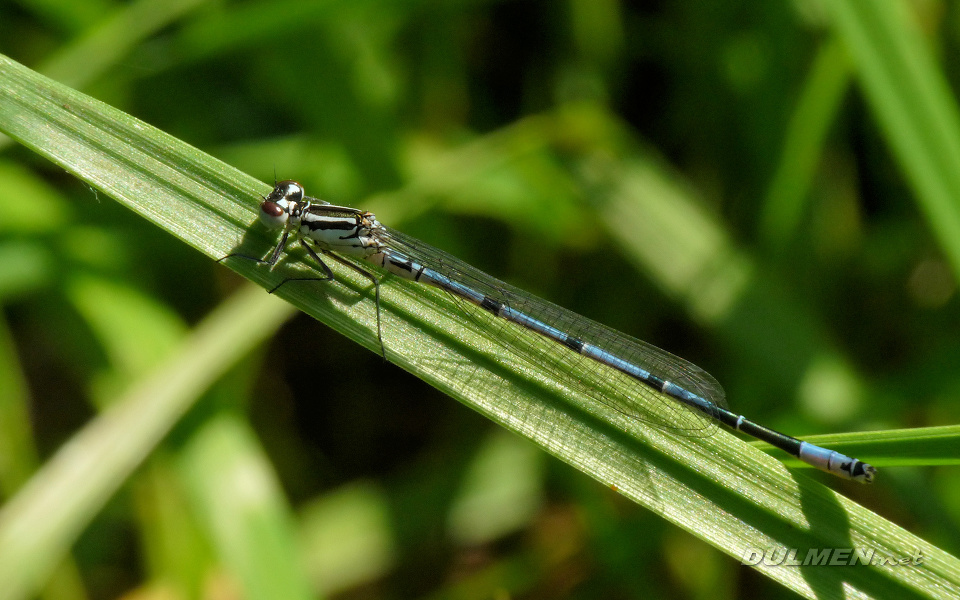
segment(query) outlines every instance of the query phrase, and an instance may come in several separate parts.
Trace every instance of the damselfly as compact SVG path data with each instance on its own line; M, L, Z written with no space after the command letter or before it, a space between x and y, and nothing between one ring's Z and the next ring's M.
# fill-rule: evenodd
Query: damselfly
M846 455L805 442L757 424L725 408L723 388L706 372L686 361L656 347L613 330L504 283L427 244L380 224L373 213L333 204L306 196L303 188L297 181L280 181L260 205L259 221L271 229L282 229L281 239L267 259L252 259L273 267L293 234L323 271L322 280L334 280L334 274L320 256L326 256L361 274L374 284L378 335L382 350L385 354L380 317L380 277L339 255L363 260L401 278L439 288L474 309L490 314L504 324L493 335L503 334L508 327L529 332L559 345L569 363L587 361L609 371L609 376L631 382L634 401L663 406L661 422L676 429L705 429L708 422L720 423L767 443L817 468L859 482L871 483L876 468ZM613 405L620 413L635 414L630 406Z

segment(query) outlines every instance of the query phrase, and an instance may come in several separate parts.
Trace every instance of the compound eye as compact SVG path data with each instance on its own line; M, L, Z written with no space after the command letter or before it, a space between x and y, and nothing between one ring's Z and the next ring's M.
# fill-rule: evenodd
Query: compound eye
M289 216L286 210L278 203L270 200L266 200L260 204L259 220L269 229L276 229L285 226Z
M302 201L304 196L304 190L302 185L295 181L288 180L277 183L276 190L282 190L282 197L294 203L298 203Z

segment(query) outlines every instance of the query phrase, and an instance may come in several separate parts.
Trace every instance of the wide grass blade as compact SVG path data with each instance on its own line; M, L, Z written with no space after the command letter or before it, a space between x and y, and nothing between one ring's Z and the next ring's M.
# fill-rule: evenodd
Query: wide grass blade
M541 369L504 351L450 312L451 300L439 291L390 280L383 287L383 305L390 360L514 432L528 437L547 451L737 558L755 549L806 550L812 548L854 548L899 558L920 550L923 564L906 567L878 564L856 568L762 568L762 572L805 596L836 597L851 589L866 595L889 595L892 588L900 598L960 594L960 561L804 475L791 473L782 464L724 431L704 439L693 439L646 427L561 385ZM270 188L182 142L112 108L40 76L7 59L0 59L0 130L215 259L239 250L254 255L264 255L273 240L259 228L251 228L258 196ZM366 281L344 269L335 269L338 281L323 287L287 285L278 294L312 315L377 352L376 319ZM233 259L229 267L269 288L293 273L303 274L307 263L267 271L253 262Z

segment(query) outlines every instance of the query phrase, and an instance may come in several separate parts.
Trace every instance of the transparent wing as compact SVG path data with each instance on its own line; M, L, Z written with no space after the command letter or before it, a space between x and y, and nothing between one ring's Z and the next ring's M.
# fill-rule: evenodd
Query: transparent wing
M720 407L726 407L724 390L711 375L689 362L647 343L624 334L558 306L496 279L444 252L401 232L384 227L383 243L390 248L441 274L505 305L640 367L661 378L672 382ZM616 369L584 356L517 324L495 316L450 292L466 316L501 345L538 368L543 368L554 375L565 385L623 414L657 426L698 436L711 434L717 422Z

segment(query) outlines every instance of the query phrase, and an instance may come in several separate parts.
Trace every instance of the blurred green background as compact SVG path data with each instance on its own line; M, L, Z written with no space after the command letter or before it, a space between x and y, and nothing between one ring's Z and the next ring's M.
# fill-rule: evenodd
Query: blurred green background
M297 178L313 196L375 211L381 220L542 297L678 354L707 369L723 384L733 409L794 435L954 424L960 419L960 320L955 289L959 266L956 104L952 92L960 29L960 8L948 2L877 3L878 9L830 8L811 0L778 3L440 0L110 1L0 0L0 53L121 109L263 180ZM786 590L519 439L308 317L299 315L207 394L85 531L42 595L46 598L234 598L243 592L223 510L203 500L222 469L210 448L230 447L253 477L275 481L282 493L280 523L292 518L308 593L341 597L586 598L794 596ZM0 158L0 438L0 497L9 498L58 447L242 283L231 272L6 139ZM824 479L872 510L954 554L959 551L960 480L955 467L886 468L873 488ZM885 19L901 28L885 46L893 56L871 56L861 34ZM883 79L900 68L907 79Z

